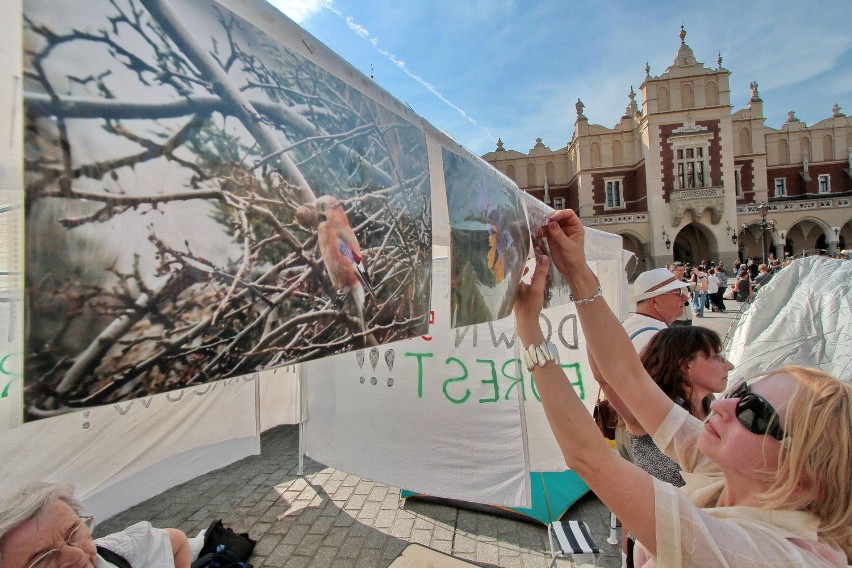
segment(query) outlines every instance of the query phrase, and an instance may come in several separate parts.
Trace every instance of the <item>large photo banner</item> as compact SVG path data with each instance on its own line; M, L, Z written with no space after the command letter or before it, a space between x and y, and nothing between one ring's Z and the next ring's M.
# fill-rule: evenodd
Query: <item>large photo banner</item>
M25 0L23 21L24 61L27 328L25 340L25 419L31 420L78 408L126 400L425 334L430 301L431 241L430 181L423 130L418 119L395 112L325 69L339 66L339 58L330 58L325 66L312 61L296 25L273 37L212 0L92 0L84 8L72 1Z

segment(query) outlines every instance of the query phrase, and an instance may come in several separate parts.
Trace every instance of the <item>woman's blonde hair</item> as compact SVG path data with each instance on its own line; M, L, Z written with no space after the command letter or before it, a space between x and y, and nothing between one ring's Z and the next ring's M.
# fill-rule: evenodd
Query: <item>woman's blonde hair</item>
M789 374L796 379L797 387L787 406L781 426L789 438L784 445L786 450L781 452L775 481L771 489L762 496L766 507L772 509L792 509L812 512L821 520L820 530L840 544L848 558L852 558L852 464L852 386L822 371L798 366L787 366L767 374Z

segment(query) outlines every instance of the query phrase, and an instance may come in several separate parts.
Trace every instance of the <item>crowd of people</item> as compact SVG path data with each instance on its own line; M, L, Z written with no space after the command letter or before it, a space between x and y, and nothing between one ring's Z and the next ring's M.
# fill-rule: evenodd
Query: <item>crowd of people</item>
M691 307L700 309L711 288L699 287L701 275L719 267L702 264L687 273L685 265L641 273L634 284L637 313L633 321L619 322L602 297L599 284L584 257L584 229L577 215L570 210L554 212L543 229L553 257L539 257L530 284L522 284L514 307L517 335L525 351L551 352L540 325L546 276L555 267L569 284L586 341L594 375L624 420L623 443L629 445L633 455L628 460L611 451L561 368L548 356L527 360L550 425L568 466L577 473L635 537L635 544L624 558L626 565L648 568L656 566L782 566L845 567L852 557L852 463L852 386L816 369L788 365L758 375L727 380L733 366L723 358L718 335L701 327L671 328L686 299L685 292L693 287ZM747 263L743 279L751 295L755 286ZM773 271L756 266L755 278Z
M666 266L668 270L689 284L690 302L684 305L683 314L679 314L673 325L689 325L692 319L704 317L705 310L722 313L727 311L725 300L735 301L738 309L742 309L754 299L756 292L770 281L775 274L790 264L791 260L780 261L770 254L766 264L755 258L747 257L745 261L735 260L730 270L721 262L703 260L695 265L678 261Z

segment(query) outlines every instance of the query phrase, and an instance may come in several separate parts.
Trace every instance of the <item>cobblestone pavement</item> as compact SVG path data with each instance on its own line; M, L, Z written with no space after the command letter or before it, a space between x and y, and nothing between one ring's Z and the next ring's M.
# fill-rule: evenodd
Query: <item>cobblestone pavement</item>
M256 568L387 567L409 543L418 543L486 567L547 567L550 561L545 526L512 520L490 514L412 500L399 501L399 488L373 482L305 459L304 475L298 476L298 427L282 426L261 434L261 455L248 457L168 490L97 525L96 535L104 535L145 519L158 527L179 527L192 537L218 517L239 532L246 532L259 541L251 561ZM591 492L569 509L565 518L586 520L596 542L604 553L597 565L605 568L620 567L620 546L607 544L610 513ZM736 313L709 313L696 323L716 330L723 337ZM558 567L572 566L569 560L559 560Z

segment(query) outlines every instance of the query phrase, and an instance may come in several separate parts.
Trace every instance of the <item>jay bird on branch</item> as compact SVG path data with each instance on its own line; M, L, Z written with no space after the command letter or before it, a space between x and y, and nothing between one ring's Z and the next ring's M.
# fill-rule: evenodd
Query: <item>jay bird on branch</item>
M369 293L371 297L375 297L363 260L359 243L341 203L335 196L326 195L318 198L313 204L300 206L297 217L300 221L317 221L317 236L321 257L334 288L340 293L351 296L362 331L366 331L366 321L364 315L365 294Z

